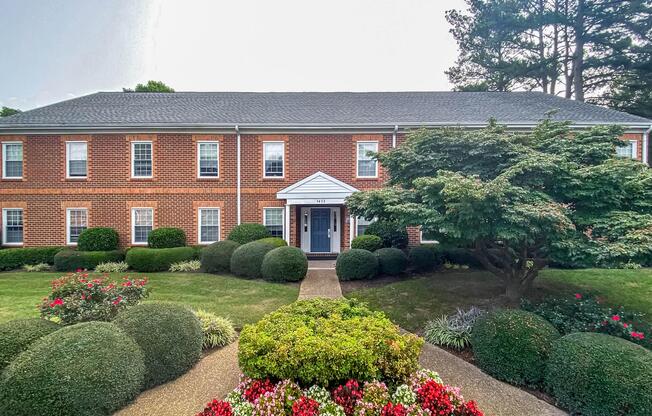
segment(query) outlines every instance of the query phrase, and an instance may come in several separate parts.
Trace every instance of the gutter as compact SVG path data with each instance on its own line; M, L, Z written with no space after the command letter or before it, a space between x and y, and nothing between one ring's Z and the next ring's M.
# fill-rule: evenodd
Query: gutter
M649 147L650 133L652 130L652 125L650 125L650 127L645 131L643 135L642 146L642 162L649 166L650 165L649 160Z
M237 174L236 201L237 221L237 225L241 225L241 138L239 126L235 125L234 127L236 135L236 144Z
M392 138L392 148L395 148L397 144L397 137L398 129L399 129L398 125L395 125L394 128Z

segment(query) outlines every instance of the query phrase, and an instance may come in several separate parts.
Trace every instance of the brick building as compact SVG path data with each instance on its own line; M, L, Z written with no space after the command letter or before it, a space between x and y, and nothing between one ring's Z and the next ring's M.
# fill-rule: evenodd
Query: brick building
M336 253L348 247L352 238L363 231L367 222L351 217L342 202L353 192L382 186L387 172L367 155L367 151L384 151L400 145L409 129L447 125L480 128L492 117L514 129L530 129L550 110L557 110L554 118L572 121L577 129L599 124L616 124L624 126L626 146L618 149L619 155L648 161L649 119L539 93L396 92L383 93L97 93L0 119L2 174L0 182L0 206L2 210L2 246L74 245L80 232L88 226L109 226L118 230L122 246L146 244L148 230L158 227L180 227L187 233L189 244L206 244L226 237L235 224L249 222L264 223L272 233L310 253ZM411 243L418 243L421 238L418 228L410 230Z

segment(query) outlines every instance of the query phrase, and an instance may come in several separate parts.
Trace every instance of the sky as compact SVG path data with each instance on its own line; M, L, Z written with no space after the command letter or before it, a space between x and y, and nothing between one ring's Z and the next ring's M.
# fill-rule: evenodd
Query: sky
M179 91L380 91L447 90L451 88L444 71L454 63L457 53L445 16L445 10L464 7L464 0L86 0L0 0L0 105L26 110L98 91L119 91L150 79L162 81Z

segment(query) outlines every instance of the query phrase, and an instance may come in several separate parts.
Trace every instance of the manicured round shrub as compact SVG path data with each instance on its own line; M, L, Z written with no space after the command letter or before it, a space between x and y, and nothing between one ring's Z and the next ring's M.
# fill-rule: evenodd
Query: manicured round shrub
M216 242L202 249L200 257L202 269L208 273L218 273L229 272L231 259L233 252L241 245L234 241L228 240Z
M364 235L375 235L381 238L383 242L383 247L392 247L402 249L407 247L408 243L408 234L406 228L392 221L376 221L367 226Z
M378 258L372 253L366 250L358 249L352 249L343 252L338 255L336 263L336 274L340 280L352 280L369 279L376 276L378 272Z
M362 235L353 239L351 243L351 248L356 249L362 249L367 250L373 252L383 247L383 242L381 238L375 235Z
M226 346L235 340L237 336L236 332L231 321L227 319L203 310L197 310L193 312L200 322L203 334L203 340L202 349L208 349Z
M229 234L228 239L236 242L240 244L244 244L272 236L264 225L255 223L244 223L234 227L232 231Z
M331 385L353 378L364 381L378 379L390 382L402 382L416 369L423 340L411 334L401 335L398 328L381 312L373 312L355 301L343 300L312 299L293 303L263 317L258 323L244 326L239 341L239 363L243 373L252 378L292 379L306 385L314 384Z
M292 281L301 281L305 276L308 269L308 261L304 252L300 249L296 247L285 247L276 248L268 252L264 257L261 269L263 279L277 282Z
M268 244L269 244L275 247L280 247L287 246L287 242L284 239L276 237L267 237L262 239L260 239L256 241Z
M157 228L152 230L148 235L148 246L151 248L167 248L182 247L186 245L186 234L182 229L176 228L167 228Z
M143 362L143 353L134 340L112 323L100 322L87 322L63 328L38 340L12 362L5 370L0 381L0 415L36 415L83 416L110 415L133 399L141 390L145 368Z
M256 241L241 245L234 251L231 258L230 269L232 273L238 276L250 278L254 279L262 277L262 265L266 254L270 251L274 249L274 246Z
M538 386L543 380L546 362L554 341L560 337L559 332L548 322L539 316L532 313L520 310L499 310L477 320L472 330L471 339L475 360L478 366L490 375L517 385Z
M0 372L20 353L28 348L30 344L43 337L61 328L60 326L48 320L35 318L31 319L22 319L14 320L0 324Z
M557 400L562 405L573 413L591 416L628 415L652 415L652 352L642 347L623 339L603 334L579 332L567 335L554 342L549 358L545 378L545 383L548 390Z
M178 305L150 303L137 305L118 314L113 323L122 329L133 338L143 351L145 368L144 388L149 388L174 379L188 371L200 359L203 340L202 328L198 319L189 309Z
M408 261L410 266L414 271L419 272L424 272L431 271L437 264L437 259L434 252L431 248L423 246L417 246L410 249L408 256Z
M119 239L118 233L115 229L106 227L92 227L82 231L78 238L78 243L77 247L79 251L110 251L118 249Z
M379 267L379 273L387 275L398 275L406 270L408 262L408 258L402 250L395 248L381 248L374 253L378 259Z
M128 250L126 256L126 261L131 269L140 272L148 272L167 271L172 264L196 259L197 251L192 247L181 247L157 249L136 247Z
M100 264L110 262L122 262L125 258L125 253L119 250L107 251L89 251L67 250L63 250L54 255L54 265L56 270L59 271L72 272L80 269L85 270L93 270Z

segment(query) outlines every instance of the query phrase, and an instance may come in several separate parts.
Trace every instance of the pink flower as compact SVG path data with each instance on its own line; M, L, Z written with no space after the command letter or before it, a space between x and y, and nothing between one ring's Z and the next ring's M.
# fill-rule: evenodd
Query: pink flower
M122 297L121 296L117 296L119 297L115 300L113 302L114 305L118 305L122 300Z
M124 282L123 282L122 286L126 287L130 287L132 286L132 282L128 280Z
M76 271L76 273L81 273L82 271L82 269L81 268L77 268Z
M93 283L88 283L87 286L88 288L92 288L93 287Z
M577 293L573 296L575 296L575 299L582 299L582 295L579 293Z
M619 315L615 315L611 317L612 320L617 322L621 320L619 319L621 319Z
M629 327L630 326L626 323L623 323L623 326L625 329Z
M61 298L57 298L52 302L50 303L50 307L53 308L56 306L64 305L63 304L63 300Z

